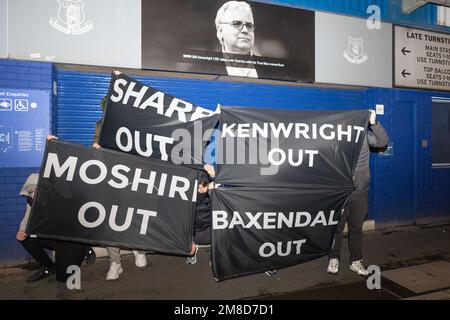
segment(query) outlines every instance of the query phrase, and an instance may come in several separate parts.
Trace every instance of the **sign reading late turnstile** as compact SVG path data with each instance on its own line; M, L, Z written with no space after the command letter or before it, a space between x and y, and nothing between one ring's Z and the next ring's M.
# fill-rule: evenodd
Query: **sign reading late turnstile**
M450 91L450 34L439 33L397 26L395 26L394 63L394 77L396 86Z

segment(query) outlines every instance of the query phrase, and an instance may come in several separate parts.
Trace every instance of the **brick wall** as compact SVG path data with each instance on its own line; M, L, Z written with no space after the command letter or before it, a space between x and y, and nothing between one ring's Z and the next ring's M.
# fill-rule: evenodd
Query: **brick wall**
M7 264L7 260L22 260L28 257L27 255L15 238L16 233L26 207L26 201L19 196L19 192L26 179L31 173L39 171L39 168L2 168L0 171L0 266ZM25 61L4 59L0 59L0 87L3 88L46 90L51 90L52 86L52 64L44 62Z

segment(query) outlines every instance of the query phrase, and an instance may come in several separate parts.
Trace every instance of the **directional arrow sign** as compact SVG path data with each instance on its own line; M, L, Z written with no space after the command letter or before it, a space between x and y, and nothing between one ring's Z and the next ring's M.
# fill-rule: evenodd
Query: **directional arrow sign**
M395 86L450 91L450 34L439 33L397 26L395 26L394 50L394 74Z
M406 75L410 75L412 74L405 71L407 70L404 69L401 74L402 74L403 77L406 77Z
M406 47L403 47L402 50L401 50L404 55L406 55L406 53L411 53L411 51L407 50Z

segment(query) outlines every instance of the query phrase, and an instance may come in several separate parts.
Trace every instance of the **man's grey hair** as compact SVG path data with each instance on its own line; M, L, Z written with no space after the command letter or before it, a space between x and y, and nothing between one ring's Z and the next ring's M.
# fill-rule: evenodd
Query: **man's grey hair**
M224 14L227 10L234 9L244 8L250 10L248 11L252 12L250 5L246 2L242 1L228 1L221 6L217 12L216 18L215 21L216 29L219 30L219 26L222 21L221 19Z

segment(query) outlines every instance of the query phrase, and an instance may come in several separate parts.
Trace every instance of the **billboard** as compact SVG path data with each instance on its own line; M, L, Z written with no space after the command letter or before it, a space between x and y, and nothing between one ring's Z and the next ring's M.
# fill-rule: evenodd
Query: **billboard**
M142 2L142 69L150 69L211 74L310 82L314 82L314 12L254 2L234 2L227 2L223 0L155 0Z

